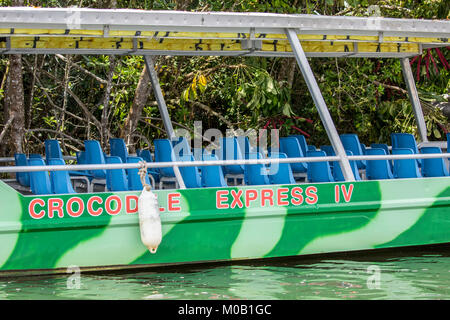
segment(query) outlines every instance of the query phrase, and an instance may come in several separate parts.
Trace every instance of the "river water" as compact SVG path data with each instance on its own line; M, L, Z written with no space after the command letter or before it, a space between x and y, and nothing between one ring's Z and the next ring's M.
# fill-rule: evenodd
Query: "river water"
M153 270L87 274L82 272L76 280L68 275L7 278L0 279L0 299L83 299L106 300L202 299L236 300L249 299L365 299L450 299L450 246L390 250L291 258L280 260L264 260L256 262L237 262L233 264L214 264Z

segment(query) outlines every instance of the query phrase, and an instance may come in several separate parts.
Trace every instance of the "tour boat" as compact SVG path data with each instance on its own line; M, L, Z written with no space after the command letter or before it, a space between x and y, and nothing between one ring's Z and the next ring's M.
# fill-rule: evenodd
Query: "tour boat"
M270 258L448 243L450 239L450 179L448 175L449 141L430 142L408 59L427 49L448 46L450 21L349 17L255 13L193 12L59 8L2 7L0 11L0 48L3 54L111 54L144 55L151 81L168 137L155 142L155 149L168 148L168 161L153 153L154 161L141 154L121 157L119 153L107 155L99 153L100 160L68 165L60 157L51 156L51 139L46 146L47 156L33 158L25 155L23 166L19 155L4 160L0 172L17 174L13 178L0 181L0 276L63 273L76 266L83 271L146 268L198 263ZM252 146L239 157L228 158L224 145L215 154L186 159L174 153L173 149L181 140L176 139L153 64L154 55L185 55L295 57L313 98L334 152L326 153L325 148L301 149L301 137L282 137L279 152L260 153ZM386 149L375 147L364 150L356 135L338 135L306 57L362 57L399 58L418 126L420 144L410 135L392 135L392 145ZM159 188L150 174L147 178L157 199L162 237L154 253L143 244L138 204L145 183L139 185L138 170L159 174L160 185L175 183L175 188ZM78 171L81 184L90 185L83 193L69 183L72 171ZM85 156L90 160L99 143L85 142ZM238 139L224 140L234 148ZM278 167L277 174L269 174L273 167ZM408 146L402 145L403 138L410 141ZM131 180L139 186L131 188Z

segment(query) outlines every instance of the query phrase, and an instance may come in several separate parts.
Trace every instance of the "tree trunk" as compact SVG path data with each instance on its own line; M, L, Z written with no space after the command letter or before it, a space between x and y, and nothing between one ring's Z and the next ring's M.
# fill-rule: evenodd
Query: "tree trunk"
M144 107L146 103L151 92L150 78L145 65L142 72L136 89L134 98L133 103L130 109L121 131L121 136L129 146L130 152L134 152L134 146L132 146L132 136L136 129Z
M22 73L22 60L21 55L11 55L9 59L9 72L6 85L4 107L4 114L5 116L4 123L7 123L10 118L14 117L11 126L10 138L8 142L9 147L9 151L3 150L9 153L19 152L23 152L22 143L24 135L25 118L24 105L24 93Z
M10 121L10 133L9 137L2 146L2 152L4 155L16 152L23 152L22 143L24 135L25 118L24 105L24 93L22 71L22 59L21 55L9 55L9 68L5 87L4 110L4 121L5 125ZM11 4L14 6L23 6L24 0L13 0ZM14 119L11 122L10 119Z

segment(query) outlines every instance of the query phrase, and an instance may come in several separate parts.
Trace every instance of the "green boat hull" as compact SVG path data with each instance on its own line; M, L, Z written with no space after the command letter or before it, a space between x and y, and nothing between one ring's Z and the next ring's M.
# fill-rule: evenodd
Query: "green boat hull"
M36 273L63 272L71 265L82 269L117 268L129 268L243 259L254 259L372 249L435 244L450 242L450 177L434 178L289 185L252 186L174 190L156 190L160 207L163 237L156 253L152 254L141 242L137 206L138 192L127 192L34 196L24 196L0 181L0 275Z

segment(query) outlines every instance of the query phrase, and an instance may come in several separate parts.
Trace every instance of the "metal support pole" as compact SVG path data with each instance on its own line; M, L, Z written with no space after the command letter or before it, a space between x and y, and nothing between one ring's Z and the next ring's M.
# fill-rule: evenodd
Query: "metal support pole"
M175 135L172 124L165 101L159 84L159 80L154 67L153 58L150 56L144 56L144 58L149 75L155 97L157 101L159 110L164 124L165 129L170 140L174 139ZM174 166L173 168L175 176L179 185L181 189L185 189L186 187L180 171L178 166Z
M319 113L322 122L332 145L337 155L340 158L339 163L344 177L346 181L355 181L353 173L346 153L327 107L307 59L299 40L295 31L291 29L286 29L286 33L296 59L314 102Z
M409 58L402 58L401 61L403 76L407 86L408 93L413 109L417 125L420 138L422 142L428 142L427 134L427 130L422 109L414 79L414 77L411 69L410 64Z

